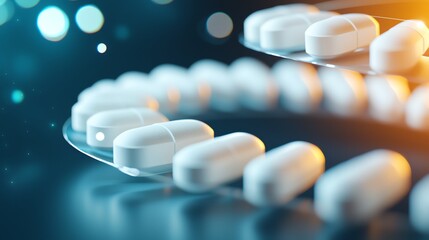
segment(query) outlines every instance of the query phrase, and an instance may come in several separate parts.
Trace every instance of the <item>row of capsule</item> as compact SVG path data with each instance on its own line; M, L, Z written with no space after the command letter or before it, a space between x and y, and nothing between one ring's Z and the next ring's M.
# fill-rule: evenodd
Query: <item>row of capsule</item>
M356 13L339 15L338 13L321 11L313 5L305 4L287 4L257 11L247 17L244 23L244 36L246 41L255 44L259 44L261 48L268 50L283 51L300 51L305 50L310 56L321 59L328 59L337 58L354 52L362 48L370 48L370 66L374 71L386 73L402 73L410 70L418 64L422 55L429 49L429 30L423 21L409 20L403 21L381 35L378 21L373 17L369 15Z
M325 157L322 151L315 145L303 141L289 143L265 153L264 143L257 137L247 133L234 133L214 138L214 132L211 127L200 121L189 119L170 121L163 119L157 123L153 123L157 113L148 109L124 109L101 112L93 116L89 121L104 119L111 122L135 118L145 122L144 126L129 129L118 134L113 140L113 160L116 167L128 174L138 175L140 171L165 165L172 164L174 184L183 190L194 193L199 193L214 190L221 186L243 178L243 193L245 199L256 206L282 206L315 185L315 195L314 204L317 215L324 221L337 224L362 224L396 203L406 196L411 186L411 170L408 162L401 154L388 150L380 149L369 152L337 165L325 172ZM429 176L416 185L411 194L410 209L410 217L415 227L423 232L429 233ZM99 128L97 135L107 129ZM88 135L94 134L89 130ZM114 132L119 133L117 128Z
M209 107L218 111L229 112L237 111L242 107L258 111L268 111L276 107L279 100L283 107L290 111L303 114L317 111L321 108L340 116L358 117L365 115L367 111L371 117L382 122L401 124L405 122L411 128L423 130L429 129L429 108L427 104L429 100L429 85L421 85L411 92L407 79L403 77L391 75L369 75L364 78L361 74L352 71L327 68L316 68L309 64L283 60L275 64L271 70L266 65L252 58L242 58L235 61L229 66L213 60L201 60L192 65L188 70L178 66L166 64L158 66L148 74L137 72L127 72L118 77L116 81L110 80L101 80L82 92L78 98L78 102L72 107L72 126L75 131L85 132L87 121L93 114L106 110L135 107L146 107L157 110L165 114L172 115L179 113L190 116L202 113Z

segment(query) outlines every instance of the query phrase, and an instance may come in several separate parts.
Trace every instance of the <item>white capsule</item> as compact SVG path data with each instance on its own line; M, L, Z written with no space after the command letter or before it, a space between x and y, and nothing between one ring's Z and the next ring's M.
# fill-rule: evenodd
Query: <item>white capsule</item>
M118 76L116 80L116 84L121 87L128 87L126 86L132 87L137 86L142 82L148 81L149 80L149 76L145 73L137 71L127 71L129 72L125 72Z
M270 8L257 11L253 13L246 18L244 22L244 37L246 41L253 43L259 43L260 33L260 28L263 23L273 18L280 16L291 15L301 13L317 12L319 11L315 6L306 4L287 4L289 5L284 5Z
M412 190L410 195L409 210L409 215L411 222L412 226L420 232L424 234L429 234L429 176L426 176L416 184Z
M413 91L408 100L406 104L405 114L406 122L408 126L414 129L425 130L429 130L429 84L425 84L420 86Z
M314 57L322 59L332 59L353 52L358 49L368 47L373 40L379 35L379 23L371 16L363 14L345 14L343 15L335 16L315 23L310 26L305 33L305 48L307 53Z
M172 163L173 156L176 152L189 145L206 140L213 139L214 134L213 129L206 124L196 120L179 120L169 122L152 124L144 127L132 129L124 132L115 138L113 151L115 164L120 169L128 169L126 170L135 169L140 170L167 165Z
M169 64L164 64L156 67L150 73L150 78L166 87L171 86L179 90L180 94L179 111L186 114L197 114L201 112L207 108L210 98L211 91L209 85L200 82L196 82L188 73L186 69L175 65Z
M371 68L378 72L393 74L399 74L412 69L420 60L423 54L428 50L429 44L429 30L425 24L421 21L415 20L408 20L400 23L384 33L376 39L373 42L370 47L370 64Z
M223 111L230 112L234 111L239 108L239 95L234 83L231 79L228 70L228 66L223 63L214 60L204 59L206 60L201 60L193 64L189 69L189 73L197 82L201 82L210 86L211 90L211 96L210 103L212 108L218 110Z
M133 92L137 94L142 94L147 95L153 97L157 100L159 104L159 108L161 112L170 113L175 113L178 109L178 105L180 101L180 94L179 89L173 86L160 84L159 82L153 81L144 73L131 71L121 74L117 79L117 88L114 90L119 92L123 90ZM111 92L104 92L98 93L107 96L116 94Z
M294 112L301 113L305 113L313 111L319 107L323 93L321 83L316 70L313 65L286 60L282 60L275 64L272 69L274 77L279 87L281 104L286 108Z
M378 76L366 76L366 83L368 94L369 112L372 117L380 121L391 123L403 122L404 118L405 104L410 94L410 90L408 85L408 81L405 77L390 75L382 75Z
M242 105L250 109L261 111L267 110L275 106L278 99L278 88L271 73L269 68L258 60L247 57L246 57L235 60L230 66L230 71L231 77L234 82L235 83L240 96L240 101Z
M117 86L116 85L114 81L115 80L107 79L102 79L93 84L92 86L83 90L78 96L78 101L80 101L90 96L96 92L102 91L106 91L116 89Z
M241 177L245 166L248 162L264 153L265 147L262 141L258 138L250 134L244 133L233 133L224 136L218 137L213 140L205 141L188 147L177 153L173 161L173 176L175 184L179 187L190 192L201 192L210 190L215 188L222 184L228 183Z
M247 201L255 205L264 206L273 206L285 204L301 193L309 189L324 171L325 167L325 158L321 150L315 145L305 142L293 142L274 149L270 151L264 156L259 157L251 161L245 168L243 179L244 195Z
M405 197L409 190L411 183L411 170L408 162L401 154L387 150L375 150L356 157L350 160L340 164L328 170L325 174L320 177L315 186L315 209L318 216L324 221L339 224L355 224L364 223Z
M113 148L113 141L118 135L127 130L135 128L168 121L166 117L160 113L146 108L128 108L126 109L122 109L105 111L95 114L88 119L86 135L88 145L95 147L108 148Z
M367 104L367 91L363 77L358 73L353 71L328 68L319 68L319 76L322 83L324 102L324 104L328 111L343 116L355 116L361 114L365 111Z
M265 49L276 50L294 51L305 50L305 32L310 25L317 22L339 14L332 12L316 12L314 13L307 13L291 15L284 15L268 20L261 26L260 35L260 46Z
M97 113L102 111L118 109L127 108L135 108L144 107L156 110L158 109L158 102L154 99L150 97L143 96L137 100L135 99L128 99L124 98L120 99L119 98L97 99L91 99L80 101L73 105L72 109L71 118L72 126L73 130L81 132L85 132L87 127L87 120L93 115Z

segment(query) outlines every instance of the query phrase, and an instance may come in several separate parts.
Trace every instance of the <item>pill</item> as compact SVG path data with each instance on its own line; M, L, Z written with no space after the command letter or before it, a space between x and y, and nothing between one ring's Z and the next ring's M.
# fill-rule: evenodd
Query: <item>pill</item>
M166 87L171 86L177 88L180 93L179 112L186 114L196 114L200 113L206 109L208 105L210 98L211 92L210 87L206 83L200 82L196 82L188 73L186 69L175 65L169 64L164 64L156 67L150 73L150 78Z
M429 44L429 30L425 24L421 21L415 20L408 20L398 24L387 31L374 40L370 47L370 65L372 69L378 72L392 74L400 74L412 69L420 60L423 54L428 50Z
M230 71L231 77L235 84L239 94L240 103L244 106L252 110L263 111L271 108L276 105L278 98L278 88L272 75L269 68L258 60L248 57L244 57L234 61L230 66Z
M315 209L318 216L324 221L339 224L359 224L364 223L405 197L409 190L411 183L411 171L408 161L400 154L392 151L379 149L368 152L336 166L329 170L319 178L315 186Z
M404 121L405 104L410 94L410 90L408 84L408 80L404 77L393 75L381 75L377 76L366 76L366 83L368 95L368 102L369 114L374 118L380 121L390 123L399 123Z
M363 14L345 14L343 15L335 16L312 24L305 32L305 48L307 53L315 58L326 59L332 59L355 51L361 48L369 47L370 43L379 35L379 23L371 16Z
M73 105L71 113L71 123L73 130L80 132L86 132L87 124L87 120L93 115L97 113L102 111L118 109L125 108L133 108L144 107L156 110L158 109L158 103L154 98L143 96L139 99L128 99L124 98L120 99L116 98L100 99L91 99L80 101Z
M339 14L332 12L316 12L314 13L307 13L281 16L268 20L261 26L260 35L260 46L265 49L274 50L294 51L305 50L305 32L310 25L317 22Z
M281 104L286 108L294 112L301 113L305 113L315 111L319 106L323 95L321 83L314 65L287 60L283 60L276 63L272 68L272 72L279 87Z
M124 132L115 138L113 151L114 159L114 164L120 169L127 169L128 172L138 172L142 170L167 165L171 165L174 154L178 151L189 145L206 140L213 139L214 133L213 129L206 124L196 120L186 119L184 120L179 120L162 123L156 123L148 126L132 129Z
M265 147L262 141L258 138L250 134L238 132L218 137L213 140L205 141L185 148L177 153L173 160L173 178L176 185L180 188L190 192L202 192L211 190L221 185L238 179L243 175L243 171L246 164L256 157L264 154Z
M408 126L414 129L423 130L428 130L429 128L429 84L425 84L420 86L413 91L408 100L406 104L405 110L405 114L406 122Z
M78 96L78 101L82 100L90 96L95 92L103 91L112 90L116 88L116 84L115 84L114 80L108 79L102 79L93 84L91 87L87 88L81 92Z
M232 81L228 71L228 67L226 64L213 60L207 59L203 59L198 61L192 65L189 69L189 73L195 80L195 81L204 83L210 86L211 90L211 95L210 104L212 108L218 110L222 111L231 112L237 110L239 107L238 91L236 89L234 82Z
M168 120L165 116L158 112L147 108L128 108L126 109L122 109L103 111L95 114L90 117L87 122L87 132L86 130L87 144L93 147L108 148L113 148L113 140L121 133L127 130L135 128L168 121Z
M328 68L320 68L318 73L322 84L323 94L323 103L325 108L331 112L343 116L355 116L361 114L366 110L367 102L367 91L363 77L358 73L353 71Z
M409 211L409 215L412 226L420 232L424 234L429 234L429 176L426 176L415 185L412 190L410 196Z
M150 80L147 74L143 73L144 72L132 71L127 71L129 72L125 72L117 77L116 82L116 83L118 86L119 87L132 88L137 86L137 88L140 84Z
M260 28L262 24L268 20L278 16L292 15L298 13L317 12L319 11L315 6L306 4L290 4L286 5L282 5L257 11L253 13L246 18L244 22L244 37L246 41L253 43L259 43L260 33Z
M158 101L159 105L159 111L167 113L176 113L178 109L178 105L180 101L180 93L177 87L168 85L164 85L150 79L147 74L139 72L132 71L121 74L117 79L117 87L116 91L120 90L133 91L134 93L147 95L153 97ZM110 92L99 93L103 95L108 95L115 94Z
M261 156L251 161L245 168L243 179L243 188L245 199L254 205L265 206L277 206L287 203L301 193L309 189L324 171L325 167L325 158L321 150L315 145L305 142L298 141L286 144L270 151L265 156Z

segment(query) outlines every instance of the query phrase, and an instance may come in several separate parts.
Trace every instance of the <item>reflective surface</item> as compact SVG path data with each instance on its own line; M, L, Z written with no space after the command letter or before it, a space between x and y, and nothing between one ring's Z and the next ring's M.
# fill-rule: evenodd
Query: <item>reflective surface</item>
M245 41L243 36L240 36L240 42L247 48L270 55L296 61L309 63L320 66L334 68L351 70L359 72L363 74L375 75L379 73L372 70L369 65L369 49L360 49L353 53L338 58L321 60L310 56L304 51L278 51L263 49L258 45L250 43ZM401 75L405 77L412 83L423 83L429 81L429 57L423 56L418 64L410 71Z
M313 210L312 196L314 190L307 191L294 201L283 207L274 209L253 207L241 198L241 181L226 186L230 189L228 194L211 193L195 195L186 193L176 188L170 183L161 183L148 178L135 178L125 175L113 168L95 163L81 167L50 196L49 207L49 229L54 228L60 230L50 232L50 237L57 239L143 239L147 238L168 239L311 239L395 239L424 238L410 228L407 216L408 200L404 199L389 210L366 225L347 229L325 224L318 219ZM259 136L266 144L269 149L294 140L305 140L319 145L326 155L327 169L354 156L375 148L387 148L398 151L406 156L412 166L414 183L429 171L429 150L424 140L429 138L429 133L412 131L402 126L385 125L366 119L356 119L340 118L324 114L305 116L294 115L283 111L269 113L244 112L239 115L226 114L222 116L206 115L206 122L214 128L217 135L221 135L235 131L247 131Z

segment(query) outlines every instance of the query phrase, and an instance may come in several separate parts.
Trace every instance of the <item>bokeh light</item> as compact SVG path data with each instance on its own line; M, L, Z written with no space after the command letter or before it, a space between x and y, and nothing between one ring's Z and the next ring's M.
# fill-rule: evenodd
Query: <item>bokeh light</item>
M97 46L97 51L102 54L106 52L107 50L107 45L103 43L99 43Z
M0 26L4 24L11 19L14 13L14 6L10 1L6 0L0 0Z
M31 8L37 5L40 1L41 0L15 0L16 4L21 7L24 8Z
M128 39L129 39L130 35L130 30L127 26L123 25L119 25L115 27L115 32L114 30L115 37L119 40L124 41Z
M11 95L11 99L13 103L17 104L21 104L19 103L23 102L24 98L24 93L20 90L13 90Z
M174 1L172 0L152 0L154 3L162 5L165 5L170 3Z
M42 10L38 16L37 21L37 25L43 37L51 41L59 41L63 39L66 35L68 31L69 27L69 20L66 14L59 8L55 6L49 6Z
M207 32L212 36L216 38L224 38L230 35L233 29L233 23L231 18L226 14L222 12L216 12L211 15L207 20L206 24Z
M78 26L83 32L88 33L94 33L99 31L102 27L104 23L104 17L101 11L94 5L85 5L78 10L75 17L76 22Z

